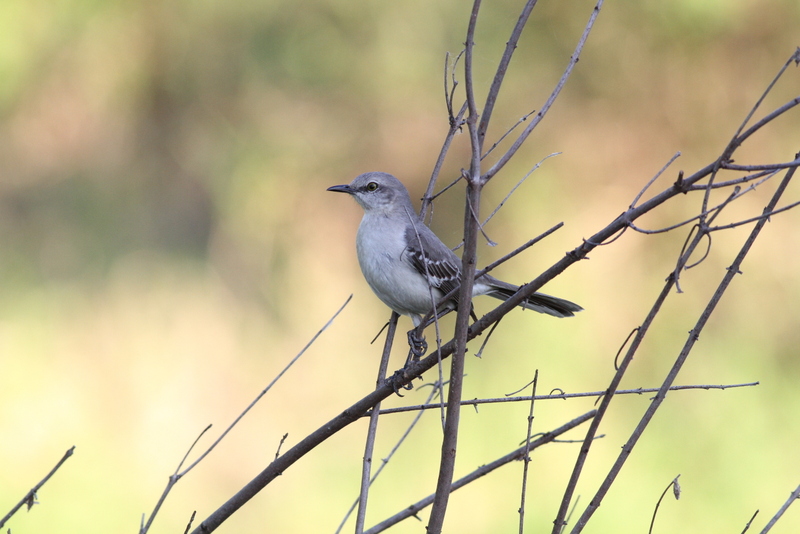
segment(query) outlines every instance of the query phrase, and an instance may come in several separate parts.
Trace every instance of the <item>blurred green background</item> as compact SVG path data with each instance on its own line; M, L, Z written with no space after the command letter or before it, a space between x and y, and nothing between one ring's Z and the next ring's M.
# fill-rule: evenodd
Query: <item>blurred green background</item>
M361 209L324 189L370 169L393 172L420 197L448 127L441 84L445 53L461 50L469 9L467 2L222 1L4 0L0 4L0 491L1 516L74 444L77 452L39 493L40 505L11 519L12 532L134 532L200 429L215 424L198 447L209 444L353 292L353 302L292 370L214 452L173 490L151 532L182 532L193 509L201 521L273 459L282 434L288 433L285 450L373 387L380 347L368 343L390 315L362 280L352 245ZM653 191L713 160L799 41L800 5L794 0L623 1L606 3L578 66L558 102L514 162L486 189L486 214L528 170L549 153L562 152L533 174L485 229L499 245L480 249L484 265L562 220L566 227L498 271L501 277L527 281L622 212L647 180L677 151L684 153ZM719 384L760 381L758 388L671 393L592 522L588 532L644 532L662 489L680 473L683 499L663 502L656 528L659 532L739 532L757 508L759 530L800 482L800 230L800 211L773 217L700 340L677 383ZM683 231L648 237L629 232L613 245L600 248L544 289L585 306L578 318L562 321L519 311L504 320L481 359L468 358L465 397L499 396L522 387L539 369L539 390L601 391L613 374L613 356L631 329L642 322L687 234ZM220 528L222 532L333 532L356 494L365 422L338 434L284 474ZM504 87L488 138L495 140L524 113L540 108L568 61L594 3L542 1L535 9ZM658 386L749 228L716 235L709 259L683 276L683 294L673 294L625 380L624 387ZM430 412L373 489L370 525L434 491L441 429L437 414ZM514 464L453 496L446 527L450 533L516 532L521 464ZM465 409L457 477L513 449L524 438L528 405ZM533 455L526 519L530 532L548 532L578 447L561 443ZM582 510L645 408L647 396L616 399L580 485ZM484 2L476 38L476 84L483 95L522 2ZM799 149L796 111L759 134L735 159L741 164L789 161ZM458 189L438 201L432 225L448 245L458 244L463 209ZM546 431L592 408L593 399L538 403L534 432ZM641 223L650 229L676 222L698 211L699 195L680 197ZM761 109L770 111L798 94L800 72L792 66ZM773 187L768 184L741 200L723 220L757 215ZM385 417L375 457L383 458L412 416ZM448 181L468 164L466 135L457 137L441 179ZM800 511L796 504L772 532L800 531ZM419 404L429 391L420 388L384 405ZM423 532L427 513L396 528L395 532ZM403 363L403 337L398 338L392 369ZM787 191L786 203L800 197L796 183ZM477 301L479 313L494 303Z

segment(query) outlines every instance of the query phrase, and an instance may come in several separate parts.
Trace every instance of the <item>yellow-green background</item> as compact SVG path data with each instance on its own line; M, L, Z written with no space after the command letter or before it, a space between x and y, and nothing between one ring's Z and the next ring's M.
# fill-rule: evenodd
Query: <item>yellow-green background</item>
M374 385L379 347L368 343L390 314L361 279L352 246L360 210L351 200L324 190L369 169L393 172L419 197L447 129L442 93L443 54L461 50L470 4L456 1L248 0L224 1L2 0L0 4L0 514L4 513L74 444L77 452L39 493L40 505L10 522L13 533L134 532L200 429L215 424L199 445L208 444L276 374L352 292L353 301L296 366L208 458L173 489L151 532L182 532L193 509L203 519L269 462L285 432L284 450L365 393ZM800 7L794 0L660 1L607 1L572 79L554 108L511 165L487 188L483 213L487 213L534 163L556 151L485 229L499 245L480 249L485 264L561 220L567 226L499 271L504 278L527 281L622 212L641 187L677 151L684 153L653 191L713 160L800 39ZM758 388L671 393L589 527L588 532L645 532L658 495L680 473L683 498L663 503L655 532L740 532L756 508L759 530L800 482L800 213L791 212L772 219L678 377L678 384L760 382ZM539 392L601 390L611 377L615 350L646 314L684 240L685 230L646 238L631 232L568 271L545 289L580 303L587 310L571 321L518 312L504 320L481 359L468 359L465 397L499 396L522 387L539 369ZM234 515L220 532L333 532L356 493L365 424L359 422L322 445ZM593 3L541 1L520 44L489 134L492 141L526 112L540 107L564 68ZM673 294L625 380L625 387L658 385L749 228L715 235L710 259L683 277L684 294ZM429 413L373 490L370 525L433 491L441 430L436 414ZM516 532L521 464L515 463L453 496L445 531L464 533ZM527 405L465 409L457 476L506 453L525 436ZM534 454L526 514L529 532L548 532L578 445L561 443ZM578 490L582 510L648 402L645 395L615 400ZM484 92L522 2L484 1L475 48L476 84ZM740 164L788 161L798 149L800 120L795 112L757 136L736 159ZM594 399L538 403L534 431L546 431L591 408ZM437 204L433 226L450 246L458 242L463 209L458 191ZM679 197L641 223L653 229L695 214L700 196ZM411 416L387 416L380 431L375 458L383 458ZM769 111L798 94L800 72L793 66L762 108ZM721 219L756 215L770 191L766 185ZM449 181L466 164L466 135L458 137L442 176ZM798 532L800 512L795 504L773 532ZM396 528L395 532L423 532L427 513ZM420 403L429 390L422 388L385 404ZM403 341L400 337L391 368L401 365ZM800 189L794 184L785 198L797 201Z

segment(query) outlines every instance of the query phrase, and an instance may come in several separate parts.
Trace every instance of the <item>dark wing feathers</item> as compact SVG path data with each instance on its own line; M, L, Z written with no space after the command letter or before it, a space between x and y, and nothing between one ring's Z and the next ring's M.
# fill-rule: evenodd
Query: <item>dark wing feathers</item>
M406 231L407 255L412 266L421 274L426 277L431 286L438 289L445 295L458 286L460 279L460 259L436 237L428 227L420 224L414 228L409 226Z

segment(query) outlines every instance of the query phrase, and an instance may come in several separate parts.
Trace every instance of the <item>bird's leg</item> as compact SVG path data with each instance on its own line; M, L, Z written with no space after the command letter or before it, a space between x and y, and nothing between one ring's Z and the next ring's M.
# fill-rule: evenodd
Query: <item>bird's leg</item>
M406 367L412 360L417 360L426 353L428 346L424 336L414 328L408 332L408 340L410 348L409 356L406 363Z

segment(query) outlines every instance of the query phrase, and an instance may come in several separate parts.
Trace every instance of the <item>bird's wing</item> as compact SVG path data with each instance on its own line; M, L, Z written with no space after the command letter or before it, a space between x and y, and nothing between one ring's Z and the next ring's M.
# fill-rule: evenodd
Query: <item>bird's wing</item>
M460 279L460 259L426 226L422 224L416 224L406 229L406 253L409 262L420 274L426 278L431 286L438 289L445 295L458 286Z

